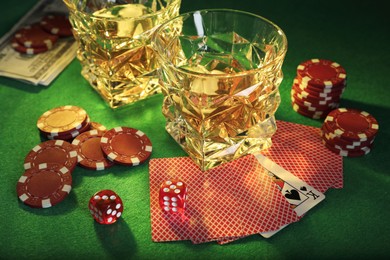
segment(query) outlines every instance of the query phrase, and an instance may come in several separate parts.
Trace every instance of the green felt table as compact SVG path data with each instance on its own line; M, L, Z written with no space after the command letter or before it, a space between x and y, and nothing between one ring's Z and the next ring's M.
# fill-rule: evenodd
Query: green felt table
M214 0L183 0L181 12L197 9L214 8L228 8L244 10L258 14L272 20L284 30L289 40L289 48L283 67L284 79L280 87L282 102L276 114L278 119L313 126L320 127L322 122L301 116L291 109L289 94L297 66L301 61L313 58L324 58L338 61L348 72L348 85L341 102L341 106L366 110L376 117L381 127L373 149L369 155L358 158L344 158L344 189L329 190L324 201L313 209L299 222L291 225L270 239L254 235L224 246L213 243L193 245L188 241L152 243L151 234L149 202L148 163L135 167L116 166L101 172L90 171L77 167L73 174L73 188L67 199L52 208L44 209L32 209L20 202L16 195L16 184L23 171L23 161L25 156L40 140L36 124L37 118L45 111L54 107L69 104L83 107L94 121L100 122L111 128L117 126L130 126L146 132L153 143L153 158L186 156L182 150L164 130L164 119L161 113L162 96L158 95L130 106L116 110L110 109L81 76L79 62L75 60L47 87L29 85L11 79L0 77L0 176L0 259L63 259L72 257L76 259L112 259L116 258L153 259L169 259L173 258L202 259L259 258L271 259L304 258L367 258L374 256L383 258L390 254L390 176L389 151L390 123L389 119L390 101L389 75L390 70L389 17L383 1L353 1L331 0L311 1L267 0ZM104 226L95 223L91 217L87 206L90 196L100 189L113 189L123 198L125 210L123 216L115 225ZM35 4L34 0L8 1L0 10L0 35L6 33L18 19Z

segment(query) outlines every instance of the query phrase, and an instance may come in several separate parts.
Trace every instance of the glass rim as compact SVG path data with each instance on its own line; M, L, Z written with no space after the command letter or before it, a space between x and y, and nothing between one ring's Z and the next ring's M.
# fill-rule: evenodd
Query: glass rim
M135 20L133 21L139 20L143 20L150 17L154 17L159 15L165 12L168 8L169 7L178 2L181 2L181 0L169 0L171 1L166 7L155 12L146 14L139 17L108 17L100 17L94 16L90 13L85 12L80 10L75 7L74 0L63 0L63 1L70 11L82 13L83 15L88 16L95 20L108 21L126 21Z
M261 20L274 28L276 32L280 35L283 41L283 47L275 59L272 60L272 62L267 63L258 68L255 68L235 73L229 73L217 74L198 72L179 68L174 65L167 59L165 54L161 54L160 48L156 46L159 50L156 51L160 57L163 55L164 63L170 63L174 69L183 73L192 75L196 76L207 77L211 76L215 78L227 78L240 77L244 75L248 75L257 73L260 71L265 69L273 64L275 60L280 59L284 57L287 51L288 43L286 35L280 27L270 20L259 15L245 11L232 9L220 8L215 9L203 9L191 11L181 14L163 23L157 28L152 37L154 39L151 41L155 43L158 38L158 34L170 23L174 22L174 21L183 17L190 16L198 12L202 13L209 12L223 12L236 13L256 18Z

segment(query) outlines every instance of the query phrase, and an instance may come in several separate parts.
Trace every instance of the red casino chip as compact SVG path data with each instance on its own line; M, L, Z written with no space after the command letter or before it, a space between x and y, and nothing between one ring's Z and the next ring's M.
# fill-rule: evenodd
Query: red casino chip
M327 111L329 112L339 106L339 103L336 103L336 102L323 105L318 102L311 102L300 99L297 95L292 94L291 96L291 100L295 103L299 105L301 107L307 108L310 111Z
M144 162L150 157L152 150L152 145L149 139L142 131L135 129L127 127L116 127L106 132L101 139L101 148L109 160L116 162L123 165L134 166L140 164Z
M20 53L25 54L32 55L42 53L48 51L48 49L47 47L35 48L30 48L23 46L17 42L17 41L14 37L11 41L11 47L16 51Z
M25 172L19 179L16 188L18 198L25 204L31 207L38 208L47 208L55 205L64 200L70 192L72 187L72 176L70 170L65 166L57 164L43 163L25 171Z
M90 125L91 130L92 130L105 131L103 132L107 131L107 128L103 125L97 122L91 122Z
M329 114L328 113L334 109L330 107L324 107L326 106L321 107L319 106L315 107L311 106L307 103L305 105L302 101L296 100L296 99L292 97L292 102L293 106L309 113L315 113L323 115Z
M317 86L321 88L331 88L334 86L338 86L342 85L346 78L346 72L344 68L339 64L335 62L329 60L321 59L313 59L306 61L302 62L297 68L297 73L300 79L305 83L312 86Z
M355 109L340 108L332 111L328 114L323 124L330 130L330 132L344 139L357 141L361 141L372 140L376 135L379 128L378 122L373 116L366 112Z
M25 47L30 48L51 49L58 39L58 36L50 34L43 30L41 26L38 24L32 24L32 25L24 27L25 28L20 29L15 33L14 37L17 41L20 44Z
M315 98L309 95L303 95L299 93L293 88L291 90L291 96L294 96L294 98L298 99L302 102L305 102L314 103L321 106L328 106L333 104L337 104L340 102L340 98Z
M100 145L100 141L105 132L100 131L96 130L90 130L79 135L73 140L72 145L76 146L79 158L79 165L85 168L95 170L103 170L110 167L114 165L114 163L106 158L106 156L101 149Z
M336 98L340 98L343 93L345 89L346 88L344 88L333 90L324 89L323 91L317 90L319 91L315 91L307 87L304 87L298 83L294 83L292 87L296 92L303 95L304 96L311 96L314 98L332 99Z
M68 106L63 106L54 108L46 112L40 116L37 122L37 126L40 131L45 134L53 136L64 134L67 134L82 128L88 118L85 110L79 107L70 105Z
M326 94L328 94L340 92L344 90L346 86L346 81L343 81L340 85L326 86L318 86L310 84L310 80L308 77L302 78L297 75L296 79L300 82L299 85L298 85L300 89L317 93Z
M321 136L324 141L329 144L335 147L337 146L345 150L352 150L366 146L371 146L375 139L364 141L356 141L346 140L339 137L329 132L328 131L324 125L321 128Z
M322 111L310 111L304 108L293 102L292 101L292 106L293 110L302 115L313 119L318 119L325 118L326 116L326 114Z
M52 140L62 140L71 141L77 136L82 133L90 130L91 126L89 117L87 115L87 121L85 121L82 125L80 129L72 131L73 132L66 132L51 134L46 134L44 135L47 139Z
M341 142L336 142L336 141L332 139L328 139L324 136L322 136L322 140L328 145L337 149L342 150L354 152L355 151L359 151L363 149L369 148L372 146L373 142L374 141L367 142L367 143L356 146L352 145L346 145L345 143Z
M73 35L72 32L72 27L69 21L68 17L67 17L63 15L49 15L45 17L41 20L40 24L44 30L54 35L57 35L61 37L68 37Z
M61 140L49 140L42 143L36 146L29 152L25 158L24 165L24 169L28 170L43 163L54 163L65 166L71 171L74 169L77 164L78 159L76 147L69 143L65 141Z
M347 150L339 149L323 141L324 145L331 151L341 156L348 157L358 157L363 156L371 152L371 147L363 147L359 149L355 150Z

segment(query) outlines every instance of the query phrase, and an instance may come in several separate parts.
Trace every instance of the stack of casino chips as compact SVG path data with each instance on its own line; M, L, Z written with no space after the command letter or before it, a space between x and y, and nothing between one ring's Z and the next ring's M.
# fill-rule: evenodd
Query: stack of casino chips
M342 93L343 93L346 86L346 71L342 66L335 62L329 60L319 59L313 59L302 62L297 68L297 76L295 77L291 92L292 108L300 114L314 119L325 118L329 112L338 107Z
M90 130L91 126L90 118L84 109L79 107L75 106L68 105L54 108L47 111L40 116L37 122L37 126L42 136L48 139L53 140L59 140L72 141L75 137L84 132Z
M374 140L379 128L377 120L370 114L364 111L346 108L340 108L332 111L328 114L321 128L321 132L323 142L326 147L333 152L342 156L355 157L365 155L371 151Z
M36 54L45 52L53 48L53 47L59 39L59 38L72 36L72 28L70 23L67 17L63 15L48 15L44 17L40 22L25 26L17 31L11 41L12 48L18 52L25 54Z

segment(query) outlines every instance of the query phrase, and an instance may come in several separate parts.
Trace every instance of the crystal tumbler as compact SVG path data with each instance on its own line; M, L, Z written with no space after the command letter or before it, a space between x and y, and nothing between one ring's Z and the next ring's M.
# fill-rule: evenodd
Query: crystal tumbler
M120 0L116 1L110 0L63 0L69 9L69 18L74 30L74 35L79 45L77 56L82 66L81 74L112 108L114 108L140 100L161 92L156 73L157 66L155 53L151 46L151 36L159 25L179 14L181 0Z
M283 77L281 68L287 49L287 38L279 27L270 21L257 15L241 11L225 10L201 10L183 14L172 19L158 28L153 37L153 47L157 51L160 68L159 73L164 97L162 111L166 119L166 130L199 166L204 171L247 154L257 152L270 147L272 135L277 131L274 114L280 103L279 86Z

